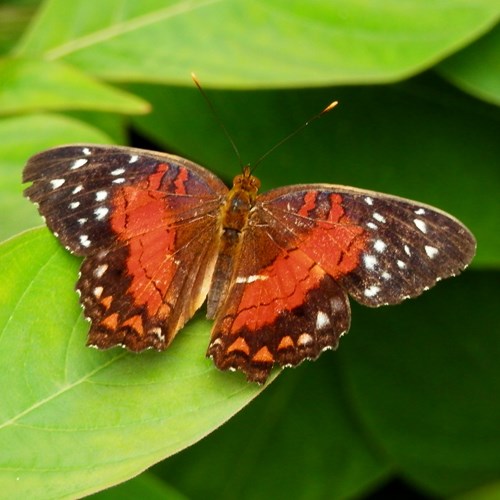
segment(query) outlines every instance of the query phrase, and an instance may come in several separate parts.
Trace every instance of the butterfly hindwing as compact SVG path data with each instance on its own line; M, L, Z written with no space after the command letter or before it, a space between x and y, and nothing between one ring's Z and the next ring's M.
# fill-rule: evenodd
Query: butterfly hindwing
M77 285L86 316L91 320L89 344L104 348L122 344L135 352L150 347L164 349L183 325L202 304L207 293L216 256L219 227L217 212L227 189L220 180L208 171L186 160L177 157L128 148L87 145L60 147L32 157L25 170L25 181L35 181L26 194L37 203L49 226L69 249L85 258Z
M208 353L220 369L237 368L245 372L249 380L264 382L274 363L284 366L298 364L305 359L315 359L323 350L336 348L341 335L350 328L350 309L347 293L337 283L338 277L349 272L356 266L365 243L364 230L346 220L336 201L317 191L306 191L299 186L269 192L259 197L242 241L245 250L239 257L227 297L216 317Z

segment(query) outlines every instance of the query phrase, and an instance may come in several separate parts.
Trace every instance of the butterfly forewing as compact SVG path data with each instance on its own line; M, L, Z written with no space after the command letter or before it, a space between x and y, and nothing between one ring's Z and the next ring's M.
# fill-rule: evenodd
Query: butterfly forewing
M309 185L278 189L262 195L262 208L271 213L283 226L282 233L290 232L296 235L296 239L302 242L302 248L331 275L338 279L353 298L366 305L373 306L398 303L407 298L417 296L441 279L458 274L467 266L474 256L476 244L474 237L462 223L447 213L421 203L380 193L333 185Z
M162 216L182 220L186 210L185 218L192 216L189 212L195 207L207 213L214 211L220 203L220 198L228 189L213 173L185 159L171 155L125 147L89 145L82 144L53 148L38 154L30 159L23 172L23 182L33 181L32 185L26 189L25 194L29 199L37 204L49 227L72 253L83 255L94 254L97 248L107 249L116 243L115 231L110 228L110 218L118 201L115 194L120 193L127 187L140 185L142 191L159 191L178 201ZM189 184L186 175L181 172L189 172ZM189 185L189 193L182 192ZM184 203L189 196L191 203Z

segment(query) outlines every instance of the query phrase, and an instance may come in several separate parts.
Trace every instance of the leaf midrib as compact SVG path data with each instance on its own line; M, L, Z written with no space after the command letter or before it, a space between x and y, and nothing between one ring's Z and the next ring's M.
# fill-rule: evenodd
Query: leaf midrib
M83 383L87 381L93 376L102 370L108 368L113 363L125 356L127 354L124 352L111 359L105 363L97 367L80 378L69 384L64 386L60 389L49 396L40 400L11 418L0 424L0 430L10 425L15 423L21 418L63 394Z
M122 22L94 32L90 34L70 41L55 48L48 50L45 54L45 60L55 60L61 58L79 50L101 43L113 38L145 27L194 10L220 1L222 0L205 0L196 5L187 0L174 5L163 8Z

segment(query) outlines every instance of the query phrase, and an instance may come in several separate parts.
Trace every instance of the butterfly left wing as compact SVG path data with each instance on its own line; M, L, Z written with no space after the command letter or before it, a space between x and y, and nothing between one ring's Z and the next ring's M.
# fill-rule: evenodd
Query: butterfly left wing
M26 191L26 195L37 204L49 227L67 248L74 253L85 257L77 286L86 317L91 320L88 344L102 348L122 345L135 352L148 348L165 349L182 326L202 304L207 293L216 256L220 225L217 215L227 188L214 174L187 160L171 155L130 148L89 144L58 147L32 157L25 168L23 180L34 182Z
M394 304L421 293L440 279L459 273L472 259L475 249L475 239L459 221L439 210L408 200L377 193L330 185L288 187L274 190L259 197L242 244L244 249L237 264L225 302L216 317L208 353L220 369L241 369L249 380L265 382L274 363L284 366L298 364L304 359L314 359L325 349L337 347L339 337L349 329L350 313L347 293L366 305Z

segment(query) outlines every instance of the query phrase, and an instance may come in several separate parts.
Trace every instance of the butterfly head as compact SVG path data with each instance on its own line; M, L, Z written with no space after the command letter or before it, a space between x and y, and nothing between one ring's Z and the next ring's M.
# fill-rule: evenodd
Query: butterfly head
M235 177L233 181L233 187L231 191L243 192L246 193L251 201L254 202L261 184L258 178L251 174L250 166L247 165L243 167L243 172Z

